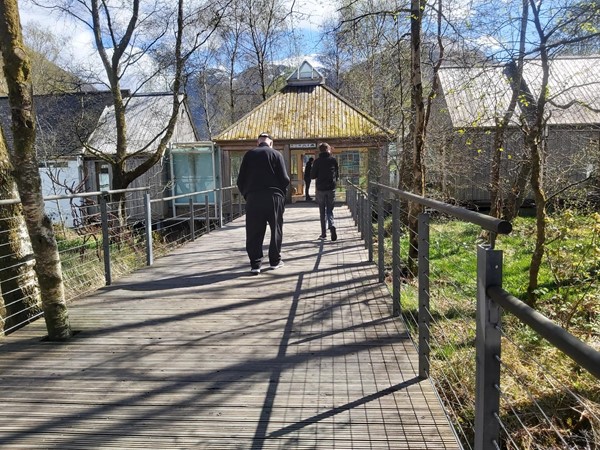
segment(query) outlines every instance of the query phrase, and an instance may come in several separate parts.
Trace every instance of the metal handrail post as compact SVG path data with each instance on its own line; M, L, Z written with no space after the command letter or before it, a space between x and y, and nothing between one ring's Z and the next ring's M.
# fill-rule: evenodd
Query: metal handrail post
M429 254L430 232L429 221L430 217L428 213L421 213L418 217L418 290L419 312L418 316L419 340L419 378L424 379L429 378L430 368L429 359L430 353L430 298L429 275Z
M400 278L401 274L400 269L400 211L398 199L394 197L392 203L392 269L393 285L392 292L393 312L393 316L396 317L400 316L401 312L400 294L401 284Z
M378 268L379 282L383 282L385 279L385 240L384 217L384 206L383 191L378 189L377 194L377 209L378 219L377 223L378 225Z
M352 215L355 225L357 224L357 214L358 208L357 195L358 195L357 191L353 186L352 194L351 199L352 197L353 211Z
M206 228L206 232L207 234L210 233L210 220L209 201L209 196L207 195L205 195L205 212Z
M242 194L238 195L238 207L239 217L241 217L243 215L242 202Z
M500 425L495 416L499 414L500 390L501 314L502 309L488 296L487 291L490 286L502 286L502 251L493 249L488 245L479 245L477 251L477 300L476 323L476 371L475 414L475 437L474 446L475 450L489 450L497 448L499 441Z
M350 186L348 186L346 190L345 197L346 195L346 203L349 210L351 214L351 218L353 214L352 200L351 202L352 194L352 187Z
M108 218L106 198L108 194L106 193L100 193L100 202L101 222L103 241L103 250L104 266L105 280L106 286L111 285L112 281L111 267L110 254L110 241L108 225Z
M373 236L372 217L373 204L372 197L372 190L368 188L367 192L365 213L366 229L365 228L368 253L368 261L373 263L374 259Z
M191 237L191 241L195 241L195 213L193 203L193 198L189 198L189 205L190 217L189 222Z
M364 231L364 224L363 215L362 211L364 206L363 201L363 197L357 190L356 197L356 203L357 201L356 210L356 222L358 226L358 231L360 234L360 238L366 241Z
M218 195L219 214L218 218L219 222L219 228L223 228L224 224L223 217L223 206L224 204L223 193L221 189L220 188L217 192L216 190L216 195Z
M145 228L146 236L146 246L147 266L151 266L153 263L153 244L152 227L152 223L151 204L150 193L146 192L144 195L145 211L145 220L146 224Z
M230 189L228 190L229 194L229 222L233 221L234 217L233 209L234 205L233 202L234 198L233 193L233 189Z

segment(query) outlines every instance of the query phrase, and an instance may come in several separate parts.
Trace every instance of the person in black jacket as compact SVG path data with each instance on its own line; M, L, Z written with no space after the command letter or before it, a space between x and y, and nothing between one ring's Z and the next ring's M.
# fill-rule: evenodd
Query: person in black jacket
M258 138L258 146L244 154L236 184L246 201L246 249L251 265L251 273L255 275L260 274L263 255L263 242L268 223L271 233L268 256L271 269L277 269L283 266L281 256L283 221L286 193L290 181L282 154L278 151L272 148L273 141L270 135L266 133L261 133Z
M331 154L332 150L331 145L322 142L319 146L319 156L313 163L311 171L311 178L316 180L316 200L319 206L321 230L320 240L326 239L326 228L330 230L332 242L337 240L337 233L334 222L334 210L336 185L339 178L339 169L337 161Z
M309 191L312 179L311 178L311 172L312 166L314 159L313 157L310 157L307 162L305 168L304 172L305 190L305 199L306 201L310 201L314 200L310 197Z

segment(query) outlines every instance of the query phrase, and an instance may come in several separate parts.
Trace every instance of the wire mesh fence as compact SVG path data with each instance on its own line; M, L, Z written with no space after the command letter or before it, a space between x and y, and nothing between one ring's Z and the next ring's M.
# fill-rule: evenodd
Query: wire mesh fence
M110 283L114 280L139 268L152 263L152 258L166 254L174 248L232 220L243 214L243 204L236 188L227 188L148 200L147 188L131 189L49 197L44 199L49 204L68 201L69 209L52 214L62 270L66 301L71 302ZM43 316L39 291L37 287L33 253L18 200L1 200L0 208L0 323L2 334L8 334Z
M599 307L580 311L597 331L577 334L592 355L586 365L593 373L561 352L513 314L504 311L494 318L496 304L481 312L481 291L479 249L495 251L492 242L508 257L500 265L500 279L522 279L527 272L521 260L511 261L514 243L507 244L496 234L507 230L506 224L493 231L454 215L458 208L441 211L430 205L410 203L393 189L373 183L363 190L355 186L349 190L347 200L373 261L378 265L380 280L386 282L392 294L392 314L401 316L409 328L420 353L419 373L433 382L464 447L468 449L600 449L600 374L597 332ZM485 333L498 335L498 348L479 349ZM493 389L498 399L496 407L490 407L487 390ZM481 371L493 371L494 365L498 365L498 379L494 381ZM477 327L488 319L488 330Z

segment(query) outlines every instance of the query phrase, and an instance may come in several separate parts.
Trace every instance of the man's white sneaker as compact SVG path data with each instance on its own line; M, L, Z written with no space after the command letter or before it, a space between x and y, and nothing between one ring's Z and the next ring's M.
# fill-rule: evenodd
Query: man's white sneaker
M282 261L279 262L279 263L275 265L271 265L270 268L271 269L275 270L280 268L284 266L284 262Z
M250 272L254 275L256 275L260 274L261 270L260 268L252 268Z

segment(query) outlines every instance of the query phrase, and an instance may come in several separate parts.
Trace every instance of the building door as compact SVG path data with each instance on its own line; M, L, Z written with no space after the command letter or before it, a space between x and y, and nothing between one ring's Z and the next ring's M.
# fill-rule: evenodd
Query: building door
M303 158L304 150L291 150L290 165L290 186L292 197L292 201L298 200L302 196L303 188Z
M290 174L292 194L292 201L303 200L305 197L304 169L307 162L310 157L315 157L314 152L309 152L305 149L299 149L297 150L291 150L290 167ZM311 196L314 196L314 181L311 185Z

